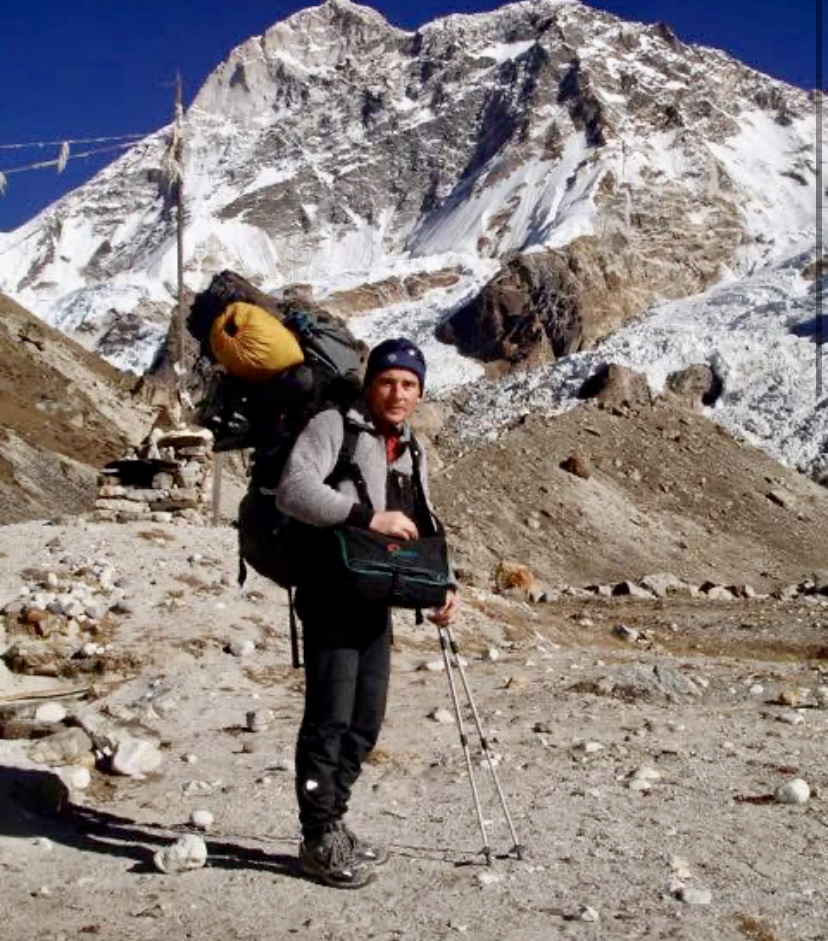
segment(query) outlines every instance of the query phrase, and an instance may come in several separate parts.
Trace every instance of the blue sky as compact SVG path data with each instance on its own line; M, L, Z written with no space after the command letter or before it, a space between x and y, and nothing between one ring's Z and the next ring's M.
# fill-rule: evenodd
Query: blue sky
M167 123L171 116L175 71L182 72L187 102L233 47L307 4L288 0L6 0L0 33L0 87L4 88L0 119L0 145L150 132ZM717 3L701 0L602 0L588 4L631 20L667 22L682 40L720 47L759 70L806 88L817 87L817 0L723 0ZM7 193L0 197L0 232L12 229L99 170L112 156L71 160L62 176L49 169L10 174ZM410 29L446 13L495 9L501 3L427 0L412 0L404 5L386 0L371 3L396 25ZM57 156L57 147L22 151L0 149L0 171Z

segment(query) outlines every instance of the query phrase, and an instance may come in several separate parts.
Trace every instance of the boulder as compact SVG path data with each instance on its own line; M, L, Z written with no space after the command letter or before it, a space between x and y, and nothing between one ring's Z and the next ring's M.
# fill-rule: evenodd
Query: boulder
M652 404L652 395L645 375L622 365L612 363L602 365L591 377L586 380L579 391L579 397L586 399L594 399L605 407L619 409L647 407Z
M671 373L668 377L666 383L666 388L669 397L675 402L688 408L699 409L704 406L712 406L722 394L723 384L721 379L709 364L694 364L682 370Z

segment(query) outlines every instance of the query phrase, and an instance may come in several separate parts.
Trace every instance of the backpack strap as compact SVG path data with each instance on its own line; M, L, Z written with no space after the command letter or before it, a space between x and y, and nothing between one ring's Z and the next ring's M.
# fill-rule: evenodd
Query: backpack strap
M442 525L429 507L425 494L421 471L422 451L419 443L412 433L409 445L412 460L413 476L415 487L416 517L422 521L427 521L432 535L438 535L443 531Z
M344 479L350 479L356 488L359 501L369 507L373 507L364 477L360 468L354 458L357 442L360 432L358 427L343 414L343 440L337 460L333 470L326 479L326 483L334 487Z

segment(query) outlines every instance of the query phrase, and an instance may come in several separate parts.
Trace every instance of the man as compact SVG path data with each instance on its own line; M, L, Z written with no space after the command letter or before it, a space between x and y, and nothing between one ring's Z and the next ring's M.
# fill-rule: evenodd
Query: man
M296 784L302 835L300 859L306 871L330 886L357 889L374 879L373 866L387 861L387 851L356 836L344 823L352 788L369 753L376 743L385 713L390 670L391 610L382 603L345 600L326 593L325 571L316 571L297 589L296 608L304 627L305 710L297 741ZM417 494L410 420L422 396L426 370L425 359L418 346L401 338L386 340L371 351L366 368L361 401L344 416L338 410L327 410L312 418L295 443L275 495L280 511L315 528L348 523L404 540L417 538L421 529L431 523L421 516L430 513L424 452L420 459L420 477L424 492ZM352 458L363 478L370 505L360 502L356 483L346 475L331 481L344 442L346 422L357 434ZM431 613L432 621L450 623L459 607L458 595L452 590L441 608Z

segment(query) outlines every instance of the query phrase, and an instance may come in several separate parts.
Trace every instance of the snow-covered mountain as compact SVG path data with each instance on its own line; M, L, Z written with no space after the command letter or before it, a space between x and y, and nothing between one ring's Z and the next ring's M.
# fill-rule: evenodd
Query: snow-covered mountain
M632 24L573 0L528 0L489 13L440 19L413 33L396 29L372 9L343 0L333 0L296 14L236 48L205 82L185 117L186 283L199 291L216 271L229 266L269 291L300 282L331 308L353 316L354 330L369 339L396 329L417 335L430 348L432 388L446 388L482 374L481 360L564 360L504 390L510 415L545 385L563 392L564 377L578 372L593 354L579 354L621 325L658 305L649 333L619 333L611 349L633 361L648 363L656 386L665 362L715 359L736 393L739 371L727 367L736 347L717 341L719 327L745 344L758 375L777 375L752 348L756 283L786 298L769 321L784 332L786 306L802 304L800 286L779 273L815 239L814 105L805 92L760 74L716 50L683 44L663 25ZM145 370L167 333L176 290L175 219L161 174L169 127L146 139L89 182L16 231L0 236L0 288L120 366ZM811 466L815 447L785 448L772 420L766 434L774 453ZM745 312L741 334L720 323L723 296L736 317ZM744 411L769 402L754 375ZM719 284L728 285L704 300L681 302Z

